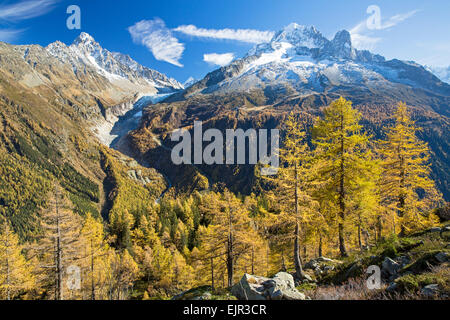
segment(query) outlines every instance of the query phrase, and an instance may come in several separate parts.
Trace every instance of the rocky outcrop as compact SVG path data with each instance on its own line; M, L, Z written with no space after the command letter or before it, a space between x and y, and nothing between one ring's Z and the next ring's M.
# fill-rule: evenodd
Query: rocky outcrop
M269 278L245 274L239 282L232 287L231 292L236 297L241 300L305 300L306 296L295 288L294 280L293 276L285 272L280 272L271 279Z
M342 263L341 261L335 260L329 258L323 257L319 257L311 260L305 264L304 269L307 270L313 270L315 275L318 276L322 275L334 270L336 266Z
M105 112L104 116L106 121L113 123L117 122L119 117L124 115L129 111L133 109L134 105L140 96L136 95L132 100L126 101L117 105L109 107L103 112Z

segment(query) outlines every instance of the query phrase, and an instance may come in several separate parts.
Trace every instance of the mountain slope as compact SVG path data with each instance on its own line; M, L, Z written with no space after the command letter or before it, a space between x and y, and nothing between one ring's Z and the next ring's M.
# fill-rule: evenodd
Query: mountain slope
M152 169L144 168L131 159L100 145L91 128L105 122L131 105L144 93L173 92L181 88L179 83L156 71L137 65L135 71L117 60L108 52L83 33L71 46L55 43L46 48L36 45L16 46L0 42L0 214L8 217L14 228L24 240L39 228L36 216L49 205L48 200L56 182L65 189L75 211L83 216L88 212L95 216L103 215L108 220L109 209L119 195L113 183L120 175L122 184L140 191L140 195L147 193L146 197L153 201L166 189L164 177ZM105 167L105 159L114 164L114 172ZM97 60L92 61L95 52L101 52ZM125 204L132 213L133 203Z

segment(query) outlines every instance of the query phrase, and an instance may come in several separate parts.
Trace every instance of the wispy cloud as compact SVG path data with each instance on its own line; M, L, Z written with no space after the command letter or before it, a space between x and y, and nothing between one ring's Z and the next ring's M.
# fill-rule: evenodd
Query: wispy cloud
M228 65L234 58L234 53L225 53L223 54L211 53L209 54L204 54L203 56L203 60L208 63L213 65L217 65L222 67Z
M412 17L421 10L414 10L403 14L398 14L391 17L383 24L381 25L381 29L387 29L393 27L402 22Z
M364 50L373 50L376 46L382 39L383 38L378 37L374 37L366 35L355 33L351 33L351 37L353 46L359 49Z
M8 29L0 29L0 41L10 42L17 38L23 31L24 30Z
M52 10L59 1L60 0L23 0L13 4L0 4L0 24L6 25L9 27L13 24L21 21L41 16L47 13ZM8 42L13 41L25 30L13 29L15 28L3 29L0 28L0 41L6 41Z
M172 30L178 32L195 37L207 38L211 39L232 40L255 44L270 41L274 34L274 32L270 31L262 31L250 29L231 29L227 28L223 29L211 29L199 28L194 25L182 25Z
M7 5L3 4L0 4L0 20L11 22L15 22L32 18L40 16L48 12L54 8L54 5L60 0L24 0L17 3Z
M372 50L383 38L374 36L377 31L387 30L394 27L400 23L414 16L420 10L414 10L406 13L398 14L391 17L381 22L377 28L368 28L367 24L367 20L362 21L350 30L351 35L354 46L359 49L363 49Z
M152 53L157 60L164 61L180 67L184 67L179 61L181 58L184 51L184 44L179 42L177 38L174 37L170 29L167 28L163 20L156 18L152 20L143 20L128 28L128 30L131 35L134 42L146 46Z

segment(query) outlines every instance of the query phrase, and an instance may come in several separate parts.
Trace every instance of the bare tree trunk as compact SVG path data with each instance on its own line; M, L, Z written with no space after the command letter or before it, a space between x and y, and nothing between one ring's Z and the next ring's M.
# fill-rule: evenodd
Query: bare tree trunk
M210 259L211 267L211 281L212 285L211 286L213 291L215 290L214 277L214 269L213 258Z
M345 191L344 182L345 176L344 171L345 173L344 162L344 149L343 126L343 115L341 115L341 130L342 134L341 141L341 153L340 176L339 200L340 214L339 212L340 220L338 225L339 241L339 247L341 256L346 257L348 255L345 244L344 232L345 210L346 209L345 202Z
M323 247L322 238L322 234L323 233L319 232L319 244L318 253L319 257L322 257L323 255Z
M405 162L399 146L400 164L400 170L401 168L400 175L400 190L398 208L398 214L399 218L404 216L405 204L406 199L405 198L405 194L404 196L403 191L405 184L405 175L406 177L405 168ZM403 224L401 222L400 235L404 236L406 231Z
M361 251L362 251L362 246L361 231L361 227L359 224L357 228L358 232L358 244Z
M227 262L228 282L228 287L231 287L233 284L233 270L234 266L233 259L233 240L232 223L232 214L230 209L229 216L229 232L228 236L227 255Z
M95 294L95 289L94 272L94 254L93 241L91 238L91 300L95 300L96 299Z
M300 229L299 222L298 191L298 171L297 164L295 164L295 190L294 194L295 206L295 222L296 220L295 229L294 252L294 262L296 274L297 278L301 280L303 277L302 263L299 251L299 245Z
M378 216L377 223L377 229L378 239L376 239L376 241L380 241L382 238L382 220L381 216Z
M252 245L251 261L251 274L255 274L254 271L254 246Z

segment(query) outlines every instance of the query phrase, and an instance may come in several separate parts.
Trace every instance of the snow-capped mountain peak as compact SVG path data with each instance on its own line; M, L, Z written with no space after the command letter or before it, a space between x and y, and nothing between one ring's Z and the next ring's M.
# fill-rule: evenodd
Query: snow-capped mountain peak
M85 32L81 32L79 36L74 40L73 44L77 45L81 43L84 43L95 42L95 39L89 34Z
M252 50L250 50L247 56L270 54L282 51L285 58L293 58L296 56L310 56L316 60L333 59L341 59L356 60L360 59L369 60L382 57L373 55L367 51L358 51L352 45L350 33L346 30L339 31L332 40L327 39L313 26L305 26L294 23L292 23L276 33L270 42L256 45Z
M332 88L352 87L364 90L391 90L397 86L401 85L439 92L448 93L450 88L434 76L419 64L394 59L387 62L384 57L365 50L358 50L353 47L350 34L347 30L338 31L331 41L325 37L314 27L304 26L292 23L276 33L270 42L258 44L250 50L244 58L235 60L228 66L214 71L192 87L189 91L212 92L248 91L259 88L269 92L269 88L273 88L274 93L288 91L303 95L326 92Z
M293 46L296 47L319 48L325 44L327 40L314 26L309 26L311 27L301 25L294 23L292 23L287 26L275 34L270 43L276 43L285 42L289 43Z
M183 84L184 87L186 88L192 85L198 81L199 80L197 80L191 76L191 77L188 78Z
M62 61L71 63L73 68L74 74L83 70L88 66L112 82L119 82L124 85L123 81L131 82L131 84L136 85L140 88L139 90L166 92L176 90L183 89L183 85L174 79L170 78L159 72L143 66L133 60L130 56L119 53L113 53L104 48L88 33L82 32L74 41L70 46L66 46L63 42L57 41L48 45L47 50L50 54L56 57Z

